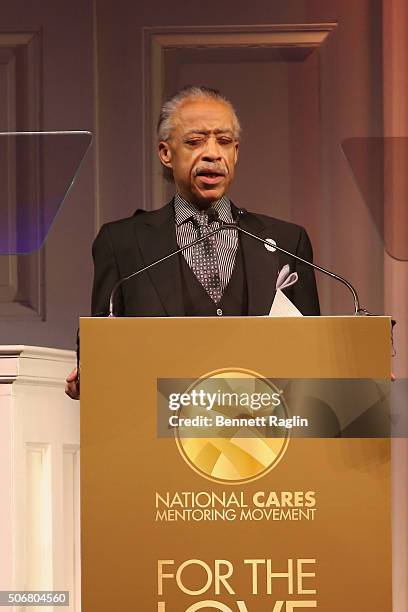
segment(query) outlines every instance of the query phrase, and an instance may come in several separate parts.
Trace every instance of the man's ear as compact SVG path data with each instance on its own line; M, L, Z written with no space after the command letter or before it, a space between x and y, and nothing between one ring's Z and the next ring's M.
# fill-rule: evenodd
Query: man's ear
M172 168L172 156L170 148L167 141L160 141L158 145L158 153L161 163L168 168Z

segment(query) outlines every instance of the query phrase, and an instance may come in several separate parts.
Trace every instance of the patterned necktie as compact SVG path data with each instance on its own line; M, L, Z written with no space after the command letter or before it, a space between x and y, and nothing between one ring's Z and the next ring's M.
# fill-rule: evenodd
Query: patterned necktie
M193 246L192 270L212 300L216 303L220 301L222 296L217 255L215 245L214 235ZM203 211L193 215L192 221L197 230L198 238L205 236L212 231L209 226L207 213Z

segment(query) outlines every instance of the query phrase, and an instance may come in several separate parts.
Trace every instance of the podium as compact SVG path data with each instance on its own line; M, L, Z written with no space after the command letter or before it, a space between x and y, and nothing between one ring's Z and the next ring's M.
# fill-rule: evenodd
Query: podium
M317 381L341 383L364 381L370 389L390 377L390 321L388 317L220 318L81 318L81 450L82 612L138 611L143 612L194 612L200 610L219 610L225 612L282 612L314 607L329 612L392 610L390 443L388 436L367 437L364 430L347 438L341 418L357 403L349 394L344 415L335 414L338 432L326 418L332 403L318 401L309 415L318 407L328 428L312 436L279 429L277 435L256 426L256 438L246 437L243 428L212 430L197 427L197 435L180 436L179 430L165 423L170 398L178 397L179 405L170 409L169 415L194 414L191 405L184 409L182 394L202 385L217 392L247 389L268 394L265 389L275 389L287 414L297 409L287 389ZM206 406L200 408L202 415L227 414L228 410ZM376 398L370 398L370 413L376 412ZM245 410L242 405L232 413L241 417Z

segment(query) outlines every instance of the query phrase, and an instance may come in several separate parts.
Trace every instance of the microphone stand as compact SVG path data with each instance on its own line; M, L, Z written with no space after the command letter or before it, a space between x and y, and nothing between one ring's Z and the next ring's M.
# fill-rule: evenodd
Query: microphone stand
M178 249L142 268L134 272L127 276L120 279L114 286L110 295L109 306L109 317L115 317L114 312L114 298L117 290L122 283L129 280L150 269L161 263L201 242L214 235L220 232L224 228L221 226L199 238L193 241L187 245Z
M371 314L365 309L361 308L357 292L350 282L338 275L316 264L310 262L278 246L275 242L269 241L258 236L244 229L235 223L227 223L220 220L217 211L211 210L210 222L215 221L219 222L219 227L215 229L203 236L157 260L146 266L119 280L114 286L110 295L109 306L109 317L115 317L114 310L114 300L117 290L121 284L131 279L163 262L172 257L190 248L223 230L231 230L238 231L262 243L271 249L276 250L309 266L337 280L347 287L352 294L354 302L354 315L359 316L366 316Z
M271 249L281 252L305 264L310 266L319 271L337 280L346 286L352 294L354 302L354 315L359 316L366 316L371 314L367 310L361 307L357 292L350 282L344 278L320 266L302 258L278 246L275 242L270 241L263 239L256 235L246 230L235 224L229 224L219 220L222 228L232 230L237 230L246 235L262 243L263 243Z

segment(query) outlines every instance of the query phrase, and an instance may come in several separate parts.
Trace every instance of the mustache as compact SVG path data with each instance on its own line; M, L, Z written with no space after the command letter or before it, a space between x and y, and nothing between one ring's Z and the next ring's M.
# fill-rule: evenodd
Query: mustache
M215 163L206 163L202 162L196 167L193 172L194 177L200 174L215 174L223 176L227 176L227 170L222 164L214 162Z

